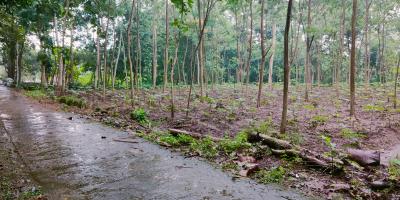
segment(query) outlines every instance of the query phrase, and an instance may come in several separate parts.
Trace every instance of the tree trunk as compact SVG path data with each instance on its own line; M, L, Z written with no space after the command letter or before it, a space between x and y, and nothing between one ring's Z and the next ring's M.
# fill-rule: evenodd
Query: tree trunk
M104 64L103 81L103 98L105 98L106 92L107 76L108 72L107 65L107 57L108 53L107 52L108 36L109 19L107 17L107 20L105 34L104 51L103 50L104 58Z
M283 92L282 115L280 129L280 133L285 135L287 123L287 114L288 100L289 80L290 70L288 50L289 46L288 44L289 36L290 20L291 16L292 4L292 0L289 0L287 13L285 29L284 38L284 85Z
M364 37L365 35L364 42L365 46L364 65L364 70L365 76L364 74L365 87L367 87L369 86L370 78L369 80L370 74L370 63L369 44L369 40L368 36L369 32L369 11L370 3L367 1L369 0L365 0L365 9L366 7L365 15L365 19L364 24L365 22L364 29Z
M118 48L117 57L115 61L114 72L113 71L112 84L112 88L114 91L115 86L115 82L116 76L118 65L120 54L122 42L122 31L120 32L119 43Z
M394 84L395 84L394 87L394 109L398 108L397 107L397 87L399 74L400 62L400 52L398 55L398 60L397 64L395 77Z
M350 115L352 118L355 114L355 65L356 67L355 58L355 54L356 46L355 48L356 33L355 26L356 26L357 6L357 0L353 0L353 4L352 23L352 32L351 51L351 56L350 75Z
M321 81L321 72L320 57L320 45L317 44L316 46L317 54L317 86L320 87Z
M265 0L261 0L261 10L260 29L260 34L261 52L261 62L259 66L259 86L258 90L257 103L256 107L259 108L261 103L261 99L263 80L264 71L265 61L266 51L264 41L264 8Z
M202 14L201 5L201 0L197 0L197 4L199 17L198 19L199 33L199 43L198 54L199 68L199 72L200 78L199 76L200 86L200 96L204 96L204 90L203 86L204 80L204 76L203 53L203 43L202 36L203 32L202 17L201 12Z
M131 104L132 108L134 104L133 102L134 88L133 69L133 65L131 55L131 30L133 14L135 2L134 1L136 0L132 0L132 6L130 15L128 24L127 33L127 49L128 59L130 71L130 76L131 88L130 94Z
M271 54L269 62L269 75L268 79L269 85L269 89L272 90L273 88L273 84L272 86L273 80L272 82L273 66L275 50L276 36L276 25L277 24L273 23L272 28L272 39Z
M173 120L175 116L174 98L174 68L177 62L178 55L179 43L179 36L175 36L175 53L173 62L171 66L171 75L170 73L171 89L170 93L171 95L171 119Z
M99 74L101 62L100 59L100 38L99 33L100 35L99 27L97 28L96 45L97 52L96 65L95 73L94 88L96 89L98 88Z
M140 6L139 1L137 1L136 14L136 46L137 44L136 51L136 61L135 74L134 76L136 89L138 89L139 85L139 76L141 79L141 70L142 72L141 65L141 52L140 33L140 29L139 31L140 25L140 21L139 12Z
M342 0L342 10L340 27L339 51L338 61L337 65L336 74L336 89L338 94L339 92L339 85L341 81L341 73L343 58L344 33L345 25L345 17L346 13L345 12L345 0Z
M165 39L166 45L165 43L164 61L164 82L163 91L164 93L167 86L168 78L168 64L169 58L168 60L169 39L169 27L168 4L168 0L166 0L165 3L165 13L166 17L165 20L166 34Z
M246 65L246 74L247 76L246 81L247 85L249 84L250 74L250 69L252 53L252 46L253 28L253 6L252 4L253 0L250 0L250 6L249 4L250 10L250 27L249 42L248 53L248 57Z
M156 1L153 1L153 13L152 32L152 41L153 49L152 62L152 74L153 86L153 90L156 86L157 80L157 23L156 25L157 19L157 13L158 11L154 8L156 8L155 5Z
M305 79L305 101L309 101L309 90L311 87L311 64L311 56L310 54L312 42L313 38L310 38L310 33L307 33L306 40L306 54L305 73L304 71ZM308 0L308 6L307 23L307 27L308 29L311 28L311 0Z

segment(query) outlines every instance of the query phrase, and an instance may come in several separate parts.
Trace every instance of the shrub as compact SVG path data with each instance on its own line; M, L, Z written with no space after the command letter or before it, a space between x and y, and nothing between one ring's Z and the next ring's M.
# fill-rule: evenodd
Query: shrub
M170 145L174 147L180 146L178 145L180 144L178 139L173 136L169 134L167 134L162 136L159 139L159 140L161 143L165 143Z
M282 166L278 166L280 167L273 168L269 170L261 170L256 173L256 178L262 183L281 183L285 177L286 171Z
M224 153L229 154L236 151L248 148L251 146L247 141L248 136L246 132L239 132L235 138L234 139L230 139L226 138L222 140L219 144L218 148L224 152Z
M61 103L65 104L69 106L75 106L79 108L83 108L86 107L86 101L83 99L73 96L62 96L60 97L59 97L58 101Z
M130 118L138 122L143 125L148 123L149 122L148 118L148 114L147 113L143 108L138 108L140 109L136 109L130 113Z
M43 90L31 90L27 91L24 93L25 95L34 99L43 99L47 97L47 95L45 91Z
M398 159L394 159L390 161L388 170L389 174L389 178L393 180L400 180L400 160Z
M216 156L218 152L215 144L210 137L207 137L200 140L196 141L191 144L191 149L196 152L200 155L205 157L206 158L210 159L215 157Z

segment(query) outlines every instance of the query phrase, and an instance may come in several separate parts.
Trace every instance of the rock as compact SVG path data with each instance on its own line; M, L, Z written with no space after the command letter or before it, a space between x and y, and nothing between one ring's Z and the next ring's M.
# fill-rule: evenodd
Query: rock
M250 175L259 169L259 165L257 164L253 164L247 163L244 165L244 169L240 170L239 173L240 176L246 177Z
M66 119L71 120L73 119L73 117L69 117Z
M101 139L106 139L108 137L104 136L101 136Z
M390 186L389 182L388 182L384 180L378 180L371 182L370 185L372 189L384 189L390 187Z

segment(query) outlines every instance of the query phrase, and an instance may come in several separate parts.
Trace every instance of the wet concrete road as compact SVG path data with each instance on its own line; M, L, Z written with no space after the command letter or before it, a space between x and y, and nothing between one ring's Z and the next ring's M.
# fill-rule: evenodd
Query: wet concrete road
M138 138L134 139L139 143L127 143L115 142L111 139L127 137L127 133L86 120L80 119L72 114L54 112L29 103L24 98L16 96L13 90L0 85L0 117L7 131L7 136L11 138L29 174L49 195L50 199L161 199L165 200L172 199L302 199L301 195L281 189L277 186L271 186L259 185L247 179L233 181L231 177L206 163L195 158L186 158ZM72 116L74 120L67 120ZM107 136L106 140L100 137Z

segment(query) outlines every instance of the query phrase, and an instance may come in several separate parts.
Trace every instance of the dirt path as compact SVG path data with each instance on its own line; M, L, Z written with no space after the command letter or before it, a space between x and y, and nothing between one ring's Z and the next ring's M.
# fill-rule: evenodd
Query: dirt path
M230 176L204 162L194 158L186 158L144 141L139 138L133 138L138 143L128 143L114 142L113 138L127 138L129 134L82 119L75 115L49 111L39 106L35 106L24 99L15 95L14 91L4 87L0 87L0 115L8 135L14 143L17 151L21 156L22 162L26 164L25 168L31 178L41 186L50 199L190 199L299 199L304 198L296 193L285 191L277 186L258 185L247 179L234 181Z

